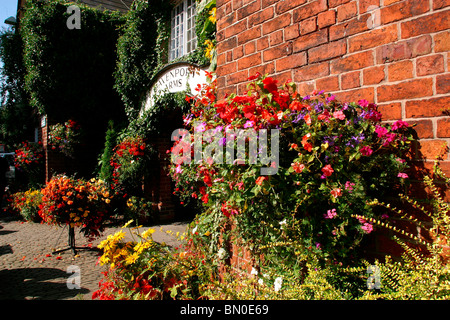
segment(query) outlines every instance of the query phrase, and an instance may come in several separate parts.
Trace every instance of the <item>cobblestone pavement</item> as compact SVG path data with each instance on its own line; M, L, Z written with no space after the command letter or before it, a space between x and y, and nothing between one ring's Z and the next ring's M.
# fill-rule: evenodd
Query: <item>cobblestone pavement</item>
M98 289L98 283L102 277L101 273L107 267L95 264L99 257L99 250L78 250L75 257L70 249L53 255L52 251L67 248L68 236L68 228L59 227L36 223L22 222L0 212L0 299L27 300L31 299L46 300L91 300L92 293ZM156 231L153 235L153 239L158 242L163 242L174 246L179 245L175 235L170 235L165 231L170 231L183 233L187 226L188 222L175 222L171 224L152 226ZM106 229L102 237L92 242L92 248L96 248L98 244L110 234L114 234L121 227L111 227ZM86 238L76 230L75 235L76 241L75 246L88 248L89 244ZM80 272L80 289L69 289L75 275L72 270ZM149 227L143 227L138 231L143 231Z

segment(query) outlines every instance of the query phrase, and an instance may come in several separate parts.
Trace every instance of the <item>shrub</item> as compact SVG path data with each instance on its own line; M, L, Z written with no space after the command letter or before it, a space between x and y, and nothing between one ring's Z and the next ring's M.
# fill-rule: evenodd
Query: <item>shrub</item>
M26 221L39 222L41 219L39 215L39 207L42 202L42 195L40 190L35 190L31 189L25 192L18 192L11 195L9 207L8 209L14 212L18 212Z

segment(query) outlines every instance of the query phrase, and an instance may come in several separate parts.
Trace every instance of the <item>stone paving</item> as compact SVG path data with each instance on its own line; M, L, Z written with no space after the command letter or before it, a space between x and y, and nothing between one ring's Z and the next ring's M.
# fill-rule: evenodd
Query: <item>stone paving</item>
M68 228L29 222L24 222L0 212L0 300L8 299L17 300L91 300L92 293L98 289L98 283L102 277L101 273L107 267L96 264L99 257L99 250L78 250L75 257L71 250L55 254L51 253L56 250L67 248L68 236ZM174 234L170 235L166 231L170 231L183 233L186 229L188 222L175 222L167 225L150 226L157 231L153 234L153 240L175 246L179 244ZM92 248L96 248L98 244L110 234L114 234L121 227L108 227L100 238L92 242ZM75 235L77 247L84 247L88 248L89 244L86 238L76 230ZM71 269L80 271L80 289L69 289L75 275ZM138 231L143 231L149 227L143 227Z

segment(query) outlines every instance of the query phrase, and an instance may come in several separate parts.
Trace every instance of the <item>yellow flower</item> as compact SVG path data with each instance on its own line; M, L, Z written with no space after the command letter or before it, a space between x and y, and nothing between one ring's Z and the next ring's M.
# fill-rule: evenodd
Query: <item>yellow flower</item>
M127 256L125 260L125 263L128 264L132 264L139 258L139 254L136 252L132 254Z
M151 239L151 235L156 231L154 229L150 228L149 229L145 231L140 235L145 239L146 239L150 237Z
M208 46L206 47L205 52L205 57L206 57L211 60L212 58L212 52L214 48L214 45L212 41L208 39L203 43Z
M133 248L134 250L137 254L141 254L144 250L152 246L153 245L149 242L145 242L143 243L139 243Z
M134 220L132 219L130 220L123 226L122 225L122 229L125 228L126 228L132 223L133 223Z
M215 7L208 13L210 14L209 19L213 24L216 24L217 19L216 16L216 7Z

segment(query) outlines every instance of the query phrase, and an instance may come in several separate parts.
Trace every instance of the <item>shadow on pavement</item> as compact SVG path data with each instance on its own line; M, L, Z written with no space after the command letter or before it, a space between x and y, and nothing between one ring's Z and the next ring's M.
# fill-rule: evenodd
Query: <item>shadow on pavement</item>
M66 281L71 275L61 270L53 268L18 268L20 269L0 270L0 300L22 300L26 299L45 300L53 300L68 299L75 297L79 294L85 294L90 291L84 288L76 289L68 289Z

